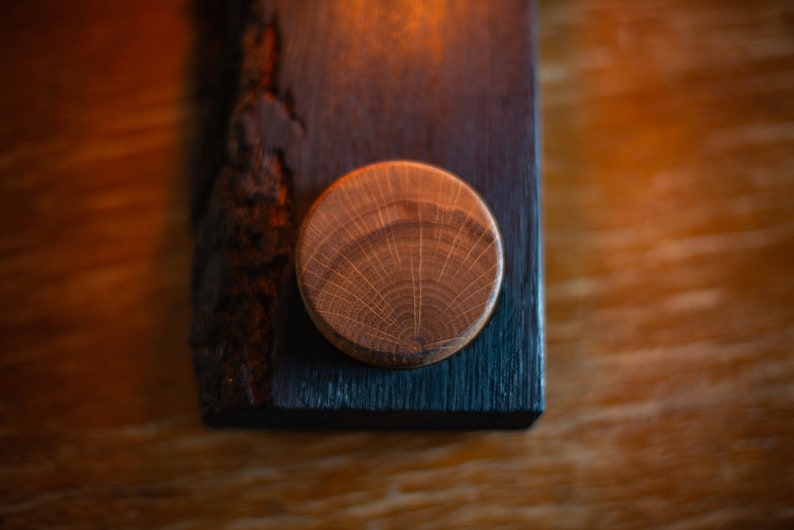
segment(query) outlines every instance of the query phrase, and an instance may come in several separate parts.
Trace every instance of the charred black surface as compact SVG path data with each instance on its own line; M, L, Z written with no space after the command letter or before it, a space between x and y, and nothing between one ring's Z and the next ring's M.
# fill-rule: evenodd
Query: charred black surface
M217 121L208 120L201 134L208 153L193 174L197 239L194 273L195 317L192 336L203 414L212 425L353 428L514 428L529 426L544 410L542 264L532 10L530 2L514 0L406 4L374 3L363 6L349 0L307 3L274 0L230 8L228 18L244 9L246 24L228 24L237 30L236 74L225 90L206 93L228 111L223 135L217 134ZM296 229L315 197L340 176L368 163L395 158L416 160L440 166L462 177L480 192L493 211L503 233L505 260L504 288L492 320L470 346L449 360L417 370L393 371L363 365L344 356L325 341L307 317L295 285L291 255ZM211 68L218 63L208 61L198 68Z

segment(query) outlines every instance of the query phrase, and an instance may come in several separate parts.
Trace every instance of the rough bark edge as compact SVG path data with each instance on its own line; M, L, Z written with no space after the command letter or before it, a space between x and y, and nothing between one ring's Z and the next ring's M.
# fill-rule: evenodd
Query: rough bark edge
M279 36L276 16L265 24L256 4L248 6L247 23L237 35L239 54L236 88L227 83L224 90L238 93L223 141L210 131L204 131L196 148L216 149L204 142L215 141L226 146L225 161L214 176L211 168L198 164L194 171L196 188L207 186L205 203L200 205L202 192L194 188L196 243L193 268L194 317L190 340L193 349L201 409L205 417L229 408L242 410L265 405L270 401L271 363L277 309L285 272L293 246L294 228L291 217L292 201L291 176L280 149L266 146L262 140L260 119L262 106L275 103L282 107L288 118L302 130L302 123L295 115L291 97L280 95L276 83L279 47ZM209 90L208 95L218 97L218 106L223 106L226 94ZM207 164L221 155L211 154L204 157ZM211 128L215 124L205 121L200 125Z

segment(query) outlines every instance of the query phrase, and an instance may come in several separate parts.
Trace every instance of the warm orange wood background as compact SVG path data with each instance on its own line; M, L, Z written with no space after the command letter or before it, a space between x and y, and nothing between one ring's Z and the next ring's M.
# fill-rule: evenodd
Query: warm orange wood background
M6 5L0 26L0 419L0 526L19 529L45 526L173 528L458 527L640 528L649 523L674 528L794 526L794 59L794 5L787 0L542 1L538 18L543 99L548 352L547 412L531 431L470 433L348 433L211 431L199 423L187 333L190 319L187 148L191 132L188 62L193 37L184 1L91 2L16 2Z

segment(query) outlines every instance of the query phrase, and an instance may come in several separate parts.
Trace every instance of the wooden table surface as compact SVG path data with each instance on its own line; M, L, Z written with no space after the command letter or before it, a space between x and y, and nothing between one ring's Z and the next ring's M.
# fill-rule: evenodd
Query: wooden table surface
M409 433L236 431L207 429L199 422L188 336L190 316L189 271L191 254L187 154L196 113L190 107L191 17L183 1L91 2L14 2L5 7L0 34L0 275L0 527L194 528L449 527L642 528L784 527L794 525L794 56L794 4L783 1L569 0L540 2L538 17L543 104L547 322L547 413L527 432Z

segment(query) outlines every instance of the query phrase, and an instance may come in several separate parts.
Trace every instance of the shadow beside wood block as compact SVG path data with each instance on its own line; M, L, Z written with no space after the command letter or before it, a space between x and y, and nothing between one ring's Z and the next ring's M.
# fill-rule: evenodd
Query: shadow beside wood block
M192 335L203 417L211 425L353 428L519 428L529 426L543 411L543 348L540 223L531 4L525 1L373 4L337 0L322 3L266 2L199 11L201 39L198 49L199 104L203 120L194 172L194 216L197 238L193 277L195 313ZM503 233L505 260L503 290L492 320L466 349L446 361L416 370L396 371L364 365L340 353L314 328L303 307L295 283L293 256L297 228L317 195L339 177L360 166L387 159L412 159L446 168L472 185L491 207ZM221 65L235 75L220 76L214 69Z

